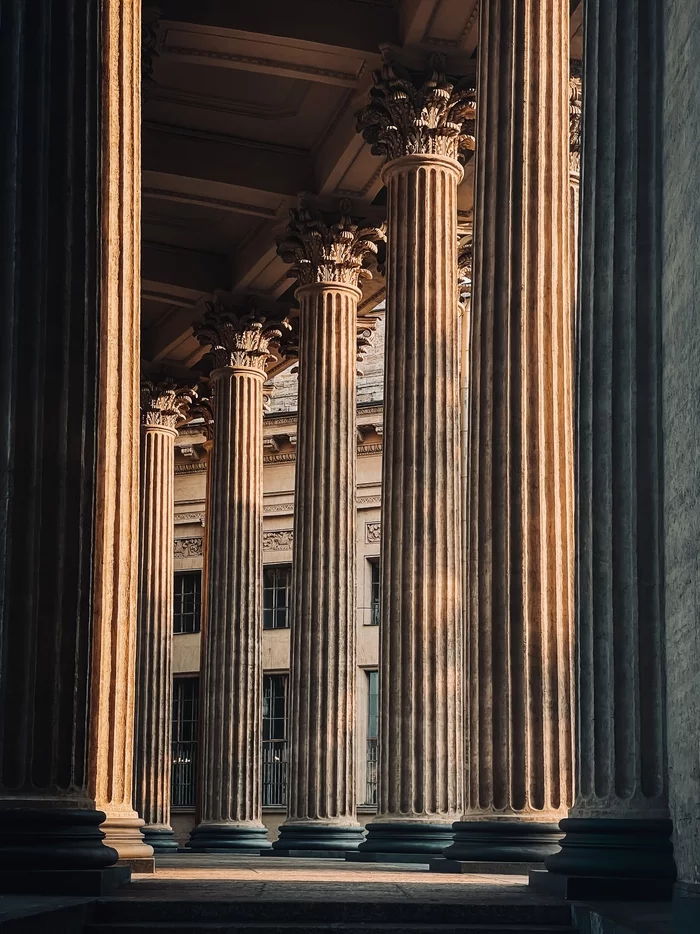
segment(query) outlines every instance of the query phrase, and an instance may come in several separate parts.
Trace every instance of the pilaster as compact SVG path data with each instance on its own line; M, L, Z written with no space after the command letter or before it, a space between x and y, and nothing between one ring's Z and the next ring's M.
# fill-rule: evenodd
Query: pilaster
M361 843L363 833L356 817L354 734L356 714L355 581L356 515L356 371L358 352L357 304L360 297L359 280L371 276L364 263L377 249L375 241L383 237L383 229L362 226L349 217L350 204L341 203L339 214L329 216L305 206L291 212L291 221L277 249L300 284L295 293L299 303L299 394L294 526L292 647L290 671L290 754L288 788L288 815L273 846L275 855L341 856Z
M460 508L460 419L457 274L457 187L464 174L459 157L474 144L474 90L471 80L454 81L445 75L443 59L433 56L424 75L410 72L389 61L375 74L371 102L358 117L358 127L376 154L387 157L382 176L388 191L386 337L382 496L380 679L379 804L377 818L368 825L368 838L360 847L361 859L427 859L452 841L452 824L463 809L463 653Z
M174 600L173 588L174 488L174 444L178 427L187 417L195 392L193 384L181 384L168 377L141 381L141 469L137 678L134 779L134 807L145 822L144 839L157 851L175 850L177 846L170 824L171 741L172 733L172 639Z
M263 388L268 362L279 350L290 325L249 307L236 307L225 295L219 295L208 307L194 332L204 347L209 347L213 368L210 375L214 402L213 443L209 459L206 591L206 615L202 637L202 668L200 700L200 756L198 772L198 822L189 839L193 851L259 853L270 846L261 817L260 781L262 686L261 652L262 638L262 460Z

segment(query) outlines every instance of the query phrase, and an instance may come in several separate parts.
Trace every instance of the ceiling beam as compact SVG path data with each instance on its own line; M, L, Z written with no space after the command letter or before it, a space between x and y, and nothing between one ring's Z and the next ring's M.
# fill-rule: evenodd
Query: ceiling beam
M313 186L313 165L307 152L289 147L266 145L216 134L161 125L147 124L142 133L142 170L234 185L238 187L272 192L284 196L294 195Z
M142 280L149 282L152 290L167 293L167 286L188 290L199 294L212 293L217 289L229 289L231 280L231 264L226 256L179 248L147 241L142 243L141 268Z
M254 2L233 2L225 0L161 0L162 19L223 29L244 31L262 36L280 37L349 50L377 53L380 43L399 41L398 14L392 4L367 0L305 0L303 5L291 3L287 0L258 0Z

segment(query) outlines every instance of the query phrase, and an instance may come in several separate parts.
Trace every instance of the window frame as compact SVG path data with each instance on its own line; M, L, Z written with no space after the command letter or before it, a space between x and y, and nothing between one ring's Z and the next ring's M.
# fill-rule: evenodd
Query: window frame
M290 629L291 612L292 565L288 563L277 563L263 565L262 586L262 608L263 632ZM282 586L276 583L270 587L266 585L266 577L268 573L277 574L284 571L286 578L286 583ZM273 595L272 606L266 606L266 596L270 591ZM285 595L286 602L282 605L277 602L278 596L282 591ZM266 617L269 612L273 617L273 625L266 625ZM276 622L280 613L284 621L282 626Z
M202 569L184 569L174 571L173 610L172 630L174 635L196 634L201 632L202 598ZM187 579L188 576L197 582L195 587L191 592L178 591L178 583ZM185 597L193 597L193 607L191 611L184 612L183 605ZM186 627L184 621L191 618L191 628ZM178 629L178 619L180 627Z

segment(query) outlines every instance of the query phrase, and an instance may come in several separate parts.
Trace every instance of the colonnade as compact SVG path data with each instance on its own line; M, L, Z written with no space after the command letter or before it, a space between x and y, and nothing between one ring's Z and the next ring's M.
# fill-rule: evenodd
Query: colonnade
M192 849L260 852L266 848L258 793L263 382L271 360L299 353L300 425L296 486L290 811L276 850L293 855L354 851L357 859L448 857L462 867L481 861L539 862L546 856L546 884L577 898L644 887L665 898L673 881L664 696L663 545L680 533L663 522L665 469L683 471L661 438L661 262L659 33L629 0L591 7L587 23L580 288L576 557L578 653L573 646L573 320L569 144L568 21L560 2L494 0L481 11L478 84L452 79L439 58L420 74L387 61L358 126L379 156L388 193L386 366L382 510L379 813L361 840L353 786L354 654L354 366L358 286L380 229L301 205L279 249L299 282L300 329L290 340L287 322L248 305L213 303L195 333L213 355L214 428L209 486L200 804ZM54 885L57 871L75 874L73 891L100 893L123 878L116 860L151 862L152 846L170 846L167 777L173 439L194 387L144 386L140 602L134 556L138 489L138 47L128 4L104 3L102 29L86 10L60 38L45 0L32 24L11 20L13 50L23 50L38 32L37 56L4 56L2 90L25 160L3 147L1 168L11 194L5 223L14 248L0 256L6 330L0 398L7 433L1 487L0 865L4 890ZM489 142L476 148L466 586L462 587L457 310L457 194L462 154L475 138ZM578 756L574 757L573 672L577 685ZM62 218L64 238L48 237L49 216ZM93 94L102 60L102 113ZM89 226L100 205L103 239ZM53 94L63 108L43 120ZM141 702L134 718L137 661ZM148 720L142 704L160 704Z

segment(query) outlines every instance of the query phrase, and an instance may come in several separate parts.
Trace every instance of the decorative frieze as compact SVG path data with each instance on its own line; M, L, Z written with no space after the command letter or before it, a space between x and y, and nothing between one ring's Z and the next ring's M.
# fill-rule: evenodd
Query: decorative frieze
M263 550L275 551L286 550L291 550L293 545L293 529L285 530L263 531Z
M195 538L189 538L175 539L174 544L174 557L179 558L200 557L203 553L203 540L200 536Z

